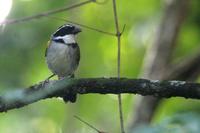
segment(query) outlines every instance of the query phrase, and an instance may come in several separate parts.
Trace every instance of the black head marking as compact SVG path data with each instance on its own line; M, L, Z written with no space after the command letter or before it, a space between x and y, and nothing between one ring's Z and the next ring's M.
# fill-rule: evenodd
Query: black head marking
M59 27L57 31L53 34L54 37L63 36L71 34L76 34L82 31L81 30L79 27L69 24L65 24L65 25Z

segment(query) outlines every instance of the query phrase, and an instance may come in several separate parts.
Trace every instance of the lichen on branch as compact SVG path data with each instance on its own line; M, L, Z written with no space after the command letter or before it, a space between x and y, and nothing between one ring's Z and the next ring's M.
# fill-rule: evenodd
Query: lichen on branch
M166 81L152 80L144 79L112 78L90 78L72 79L68 79L66 78L62 80L53 80L46 83L41 82L41 83L32 86L27 88L8 92L0 95L0 112L4 112L15 108L19 108L43 99L57 97L63 97L70 94L70 93L85 94L91 93L92 94L96 93L101 94L122 94L127 93L131 94L150 95L157 97L163 98L176 97L182 97L187 98L200 99L200 83L194 83L182 81Z

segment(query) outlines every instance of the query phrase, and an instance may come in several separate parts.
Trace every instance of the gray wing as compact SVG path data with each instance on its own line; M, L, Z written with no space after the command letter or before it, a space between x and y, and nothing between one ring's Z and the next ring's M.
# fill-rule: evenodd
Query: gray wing
M48 41L47 46L45 50L45 58L47 55L47 51L50 45L50 41Z

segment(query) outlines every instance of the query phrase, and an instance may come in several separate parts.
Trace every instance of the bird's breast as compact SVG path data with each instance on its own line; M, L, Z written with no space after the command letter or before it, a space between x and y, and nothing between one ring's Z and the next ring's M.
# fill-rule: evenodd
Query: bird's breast
M73 48L72 46L60 43L52 42L51 43L48 49L47 50L46 60L49 68L53 73L61 77L69 76L69 75L73 74L78 65L78 62L80 61L76 61L76 57L81 53L77 53L80 51L78 50L77 52L76 48Z

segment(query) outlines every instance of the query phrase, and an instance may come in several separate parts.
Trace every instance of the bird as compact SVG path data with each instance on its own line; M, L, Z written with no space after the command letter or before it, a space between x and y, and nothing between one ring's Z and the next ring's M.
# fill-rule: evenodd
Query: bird
M79 64L80 58L80 49L75 37L80 31L81 33L81 28L75 25L71 24L65 24L61 26L51 35L50 40L46 49L45 54L46 62L49 68L53 74L58 76L58 79L64 79L65 77L72 78L74 77L74 73L76 70ZM63 99L66 102L70 101L72 103L76 101L76 94L70 93L69 94L69 95L64 96Z

